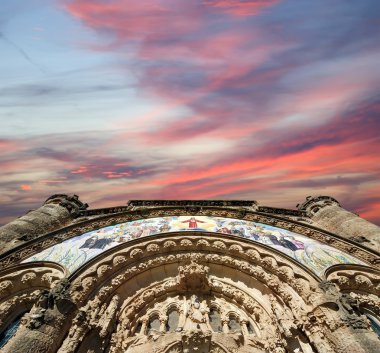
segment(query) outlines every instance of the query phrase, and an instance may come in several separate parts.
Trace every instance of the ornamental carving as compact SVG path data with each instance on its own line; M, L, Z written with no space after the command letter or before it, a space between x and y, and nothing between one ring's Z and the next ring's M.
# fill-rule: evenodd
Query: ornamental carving
M15 252L12 256L1 259L7 267L0 274L0 331L7 327L21 314L21 320L14 337L7 343L2 351L6 353L23 353L19 347L33 341L33 349L39 353L139 353L143 352L166 353L369 353L377 351L379 340L376 333L376 321L380 317L379 286L380 273L376 268L362 263L333 265L323 273L313 272L290 254L302 248L300 241L281 235L281 229L288 229L346 250L363 259L376 259L376 255L359 247L355 244L307 225L305 220L293 221L303 215L267 208L261 208L256 205L227 205L222 209L217 205L195 203L183 205L169 202L161 205L134 204L96 214L91 210L81 210L76 223ZM192 229L168 233L168 226L164 219L159 225L164 233L148 237L148 228L138 229L131 236L130 242L118 241L113 248L105 248L108 243L101 237L82 244L97 255L70 275L60 266L47 263L14 264L30 254L86 231L128 221L136 221L143 218L174 216L186 216L177 220ZM221 220L218 233L192 230L211 216L233 218L237 224L230 228L224 227ZM259 227L247 233L239 227L239 219L265 223L281 228L275 239ZM248 237L261 236L267 243L251 242ZM27 313L16 312L20 306L25 306ZM312 261L324 261L311 256ZM80 219L85 213L88 220Z

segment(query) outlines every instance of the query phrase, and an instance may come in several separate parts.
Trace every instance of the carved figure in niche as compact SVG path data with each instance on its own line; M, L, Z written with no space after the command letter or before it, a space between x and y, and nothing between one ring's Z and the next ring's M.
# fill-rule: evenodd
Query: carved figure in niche
M49 291L47 290L42 290L40 295L37 301L36 306L37 307L43 309L47 309L49 306Z
M291 312L288 308L284 307L283 310L280 310L277 304L277 301L275 297L271 294L269 298L270 300L272 310L280 326L282 332L283 332L286 337L292 337L292 332L290 331L297 328L294 324L294 320L293 316Z
M319 287L324 291L326 295L335 298L339 296L339 292L335 283L324 280L319 283Z
M190 303L186 303L186 313L185 312L186 319L182 330L200 330L204 332L212 331L209 321L208 312L209 314L209 309L207 305L205 300L201 302L196 295L191 295ZM185 301L186 302L186 298Z
M207 290L209 287L208 273L209 269L208 267L197 263L194 261L189 262L191 263L181 266L179 266L178 269L177 284L178 282L180 288L187 291Z
M90 328L88 317L86 312L80 309L78 313L74 318L69 333L58 352L58 353L74 351Z
M342 307L350 314L355 314L360 315L360 307L359 309L360 304L358 300L358 299L351 297L351 295L347 293L343 293L342 295L341 293L340 302Z
M118 308L119 303L119 299L118 295L115 295L111 300L107 308L99 320L98 325L101 329L100 334L99 332L100 337L106 337L106 336L111 330L113 319L116 315Z
M327 341L327 340L323 331L319 326L314 324L309 326L310 338L311 341L318 350L324 353L332 353L336 352L334 350Z

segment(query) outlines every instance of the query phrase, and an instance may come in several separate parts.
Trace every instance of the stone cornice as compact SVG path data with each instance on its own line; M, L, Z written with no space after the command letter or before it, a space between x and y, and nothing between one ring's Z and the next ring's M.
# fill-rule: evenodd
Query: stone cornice
M128 202L128 206L133 207L162 207L166 206L175 207L181 206L180 207L227 207L257 207L257 201L251 200L131 200Z
M133 210L151 208L178 207L182 207L186 209L190 209L198 212L204 208L214 207L229 208L238 208L252 210L256 211L260 213L298 217L307 217L306 212L302 210L279 208L264 206L259 206L256 201L238 200L161 200L130 200L126 206L118 206L106 208L88 209L79 211L77 217L101 216L102 215L114 214Z
M380 255L374 251L364 249L354 242L312 226L274 215L270 215L252 211L245 208L241 208L199 207L196 213L193 207L156 207L154 208L143 208L134 210L130 210L115 214L109 214L90 219L85 220L34 239L4 254L0 258L0 270L16 264L30 256L65 240L84 233L104 227L130 221L147 218L186 215L210 216L232 218L263 223L292 231L309 237L351 254L356 257L375 267L380 268Z

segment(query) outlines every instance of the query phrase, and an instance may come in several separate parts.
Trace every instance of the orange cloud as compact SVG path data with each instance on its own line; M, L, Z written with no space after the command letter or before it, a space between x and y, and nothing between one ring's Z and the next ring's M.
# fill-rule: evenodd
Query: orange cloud
M23 190L31 190L32 188L32 186L27 184L24 184L20 186L20 189Z

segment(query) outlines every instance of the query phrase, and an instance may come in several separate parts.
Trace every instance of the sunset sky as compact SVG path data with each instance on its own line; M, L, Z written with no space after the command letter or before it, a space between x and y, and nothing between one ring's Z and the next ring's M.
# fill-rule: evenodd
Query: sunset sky
M337 198L344 207L380 225L380 0L43 0L0 0L0 225L38 206L48 197L56 193L75 193L92 208L124 204L130 199L251 199L268 206L294 208L309 195L329 195Z

